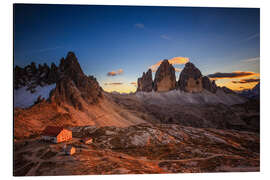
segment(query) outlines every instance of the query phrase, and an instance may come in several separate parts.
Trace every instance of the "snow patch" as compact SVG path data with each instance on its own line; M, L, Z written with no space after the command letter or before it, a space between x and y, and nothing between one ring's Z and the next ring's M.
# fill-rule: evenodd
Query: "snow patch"
M51 90L55 88L56 84L50 84L52 85L42 86L44 87L38 86L34 89L37 90L33 93L32 93L29 91L27 91L27 87L25 86L20 88L16 90L14 90L14 107L17 108L15 107L25 108L29 107L34 104L34 103L40 95L43 98L48 99L50 94Z

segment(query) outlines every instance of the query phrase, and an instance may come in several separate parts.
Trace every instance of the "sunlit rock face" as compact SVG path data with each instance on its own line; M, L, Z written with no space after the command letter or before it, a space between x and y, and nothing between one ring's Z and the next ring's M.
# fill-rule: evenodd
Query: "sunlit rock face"
M152 74L152 70L150 68L146 73L144 72L141 78L138 78L138 83L137 81L138 87L137 91L142 91L151 92L153 88Z
M175 70L173 66L167 61L169 60L163 60L163 61L159 67L155 75L154 84L154 85L153 89L158 92L164 92L169 91L175 89L176 89L176 83Z
M179 89L184 91L194 93L201 92L203 89L202 75L199 69L195 67L191 62L187 63L181 73L179 78L178 85Z

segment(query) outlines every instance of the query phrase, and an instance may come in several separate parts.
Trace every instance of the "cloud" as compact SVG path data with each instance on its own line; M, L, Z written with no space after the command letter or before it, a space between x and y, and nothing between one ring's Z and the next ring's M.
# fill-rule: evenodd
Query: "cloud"
M137 85L137 82L132 82L129 84L133 85Z
M261 35L258 33L256 33L250 36L245 39L244 40L244 41L248 41L258 37Z
M175 72L179 72L183 70L180 68L175 68Z
M172 58L168 60L170 64L174 65L177 64L184 64L188 62L189 62L189 58L185 57L175 57L173 58ZM156 72L158 68L159 67L163 60L160 60L160 61L153 65L149 67L153 72ZM181 71L181 69L177 68L175 68L178 73L178 70Z
M208 77L214 79L230 79L237 78L246 77L255 76L259 76L259 74L258 73L250 72L234 71L236 72L226 73L222 73L218 72L213 74L209 74Z
M108 72L107 75L108 76L114 76L119 75L123 73L123 69L118 69L120 70Z
M171 38L167 35L164 34L160 36L161 38L167 40L171 40Z
M137 87L137 82L130 82L130 85L132 85L136 87Z
M112 83L104 83L104 85L111 85L116 86L114 85L118 86L116 85L122 85L124 83L120 82L114 82Z
M140 23L138 23L133 25L137 28L143 29L145 27L144 24Z
M260 57L256 57L254 58L244 59L240 61L244 62L253 62L260 61Z
M243 80L236 81L232 81L232 83L237 84L242 84L249 83L258 82L261 80L259 79L241 79Z

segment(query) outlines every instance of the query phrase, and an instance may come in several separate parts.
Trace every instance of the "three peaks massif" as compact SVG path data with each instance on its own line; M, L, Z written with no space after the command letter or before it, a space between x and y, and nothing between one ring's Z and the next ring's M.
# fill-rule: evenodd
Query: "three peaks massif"
M202 76L202 75L199 69L194 66L195 65L189 62L185 64L185 67L181 73L178 81L176 81L175 71L174 67L170 64L168 60L164 59L161 64L157 70L154 81L152 81L152 72L150 68L146 73L143 73L142 77L138 79L138 91L143 91L150 92L153 90L159 92L164 92L176 89L180 89L180 90L192 93L202 92L204 88L205 89L213 93L216 93L217 89L217 87L214 80L211 82L209 78L206 76Z
M154 124L159 123L170 123L200 127L211 127L224 129L229 128L258 131L258 125L254 126L251 122L246 122L239 114L234 113L234 106L247 102L247 99L236 94L224 87L217 87L214 81L211 81L207 76L203 76L198 68L191 63L187 63L181 73L178 82L176 80L174 67L166 60L163 61L157 70L154 81L152 79L152 72L150 69L138 79L138 88L136 93L125 95L104 92L99 85L95 77L84 74L76 57L73 52L69 52L66 57L61 59L58 67L53 63L50 67L46 64L36 66L34 62L23 68L16 66L14 72L14 99L15 111L14 109L15 138L19 139L40 134L46 125L62 126L78 126L93 125L99 127L106 126L127 127L131 125L146 123ZM23 106L24 100L35 94L35 100L27 106ZM46 87L51 87L45 91Z

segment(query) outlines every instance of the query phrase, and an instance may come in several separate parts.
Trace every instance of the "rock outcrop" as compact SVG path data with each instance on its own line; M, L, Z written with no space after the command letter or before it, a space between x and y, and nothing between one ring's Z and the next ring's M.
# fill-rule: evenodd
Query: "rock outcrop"
M144 71L142 77L140 78L138 78L138 83L137 81L138 86L137 91L140 91L151 92L153 88L152 72L152 70L150 69L145 73Z
M83 72L77 59L73 52L69 52L66 57L61 59L59 67L57 67L53 62L50 67L46 63L42 65L40 64L36 67L35 63L32 62L31 64L23 68L16 66L14 72L14 88L18 89L22 87L27 87L27 91L34 93L37 86L41 86L41 87L53 84L56 84L56 88L51 91L49 100L55 102L59 105L64 103L68 103L77 109L83 110L82 109L84 103L91 104L98 102L99 97L102 97L102 90L97 81L93 76L86 76ZM36 101L39 102L39 100Z
M191 92L193 93L200 92L203 90L202 75L199 69L195 67L193 63L187 62L189 63L186 63L184 68L180 74L180 75L179 79L178 84L179 89L187 92Z
M203 76L202 80L203 88L213 93L216 93L217 89L217 87L215 83L215 80L211 81L207 76Z
M172 90L176 88L176 83L175 70L173 66L167 61L169 60L163 60L163 61L159 67L155 75L154 84L153 89L158 92L163 92Z
M58 104L67 103L71 105L77 109L82 110L84 103L91 104L97 103L99 98L102 97L102 90L97 81L93 76L86 76L83 72L74 53L73 52L69 52L66 58L62 59L59 67L60 71L60 78L56 85L56 88L51 92L50 96L50 100L55 102Z
M215 82L215 80L211 80L208 76L203 76L201 72L194 64L189 62L185 64L184 68L181 72L178 80L176 83L175 70L172 64L170 64L168 60L163 60L156 72L155 77L153 82L152 79L152 72L150 68L147 73L143 73L142 77L138 78L137 84L138 84L137 92L142 91L146 92L150 92L153 90L157 92L165 92L176 89L187 92L192 93L199 93L206 90L212 93L216 93L218 89L223 91L226 93L235 93L235 92L225 87L218 87Z
M22 68L18 66L15 66L14 73L14 88L17 89L27 86L28 90L32 91L30 92L35 92L35 88L38 86L43 86L53 84L57 82L59 78L59 74L58 67L53 63L52 62L51 69L46 63L42 65L40 63L37 68L34 62L30 63L32 64L25 66L27 67Z

